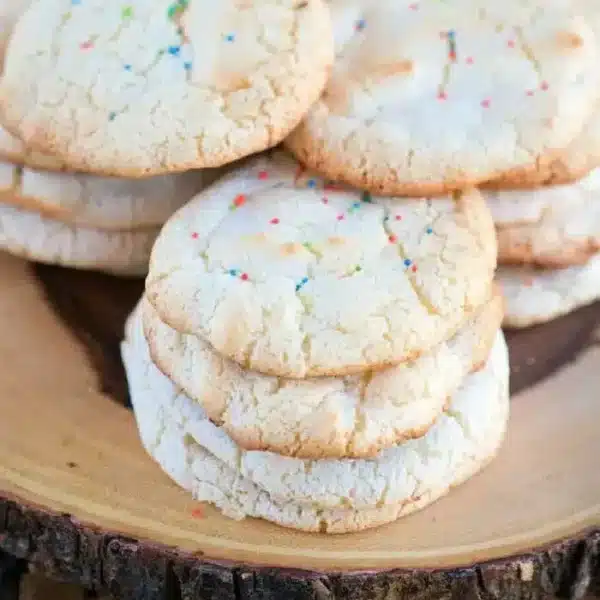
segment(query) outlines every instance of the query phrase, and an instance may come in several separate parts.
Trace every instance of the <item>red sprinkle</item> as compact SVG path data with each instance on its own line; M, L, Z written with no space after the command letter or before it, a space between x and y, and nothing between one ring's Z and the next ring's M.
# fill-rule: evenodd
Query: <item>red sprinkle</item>
M327 204L328 204L329 200L327 197L323 197L322 199L322 203Z
M343 214L339 214L338 216L337 214L337 220L339 221L344 220L344 216Z
M244 194L240 194L235 197L235 198L233 202L234 206L239 207L241 207L246 201L246 197Z
M248 275L247 273L243 273L240 275L240 279L244 281L247 281L248 279Z
M466 62L468 65L472 65L474 62L474 61L473 57L467 57Z
M395 220L399 221L402 220L402 216L400 215L396 215L395 218Z
M489 99L485 99L481 102L481 106L484 108L489 108L491 103L491 100Z
M204 512L202 508L199 507L194 509L191 512L191 516L195 518L204 518Z
M268 172L266 171L260 171L258 174L258 179L263 180L269 179L268 178Z
M280 222L279 218L272 218L270 221L270 223L275 225L280 223Z
M417 266L413 264L411 268L412 272L416 272L417 270Z
M393 243L397 242L398 238L395 234L390 234L388 238L391 243Z
M510 40L507 42L507 46L510 48L515 48L515 42L514 40Z
M192 239L198 239L199 235L197 232L193 232L191 235Z
M438 100L443 101L447 100L447 94L444 92L440 91L437 96Z
M540 86L541 90L546 91L549 89L549 84L545 81L543 81Z
M530 96L530 97L534 95L534 91L532 90L528 90L526 94L528 95L526 96Z
M80 49L85 50L87 50L93 48L94 45L92 41L85 41L87 42L82 42L80 45Z

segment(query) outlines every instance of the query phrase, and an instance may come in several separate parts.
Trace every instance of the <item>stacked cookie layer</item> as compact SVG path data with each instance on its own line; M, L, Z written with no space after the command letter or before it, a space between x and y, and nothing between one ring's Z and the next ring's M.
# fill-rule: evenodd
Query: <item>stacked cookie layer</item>
M525 327L545 322L600 299L600 193L600 169L595 169L578 181L547 185L532 189L485 191L498 231L500 269L497 275L506 299L505 326L510 327Z
M251 161L212 185L170 219L155 244L145 295L129 323L123 350L136 416L148 450L170 474L202 500L212 501L229 514L259 516L290 527L319 531L342 532L376 526L428 504L476 472L494 455L502 440L507 418L507 356L501 333L502 303L492 284L496 261L496 245L491 217L480 194L474 190L435 200L378 197L346 186L331 185L282 152Z

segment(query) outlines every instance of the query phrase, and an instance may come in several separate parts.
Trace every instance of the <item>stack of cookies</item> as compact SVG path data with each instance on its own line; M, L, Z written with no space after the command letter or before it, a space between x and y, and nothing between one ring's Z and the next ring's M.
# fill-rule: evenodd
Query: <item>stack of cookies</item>
M600 86L597 39L586 17L600 9L591 2L564 0L460 0L450 3L404 0L221 0L129 0L36 0L15 29L0 90L0 110L7 127L33 148L55 154L74 169L135 176L219 166L283 142L291 155L279 149L241 163L186 204L164 226L153 249L145 293L129 321L122 350L140 434L147 450L173 479L200 500L211 502L233 517L253 516L308 531L341 532L370 528L422 508L472 476L494 456L502 442L508 418L508 357L501 331L502 301L493 285L498 248L492 216L477 185L548 167L582 130L597 103Z
M314 531L343 532L377 526L424 506L474 474L494 456L503 438L508 414L508 358L500 327L503 304L492 283L496 264L496 246L492 220L481 194L474 189L434 200L377 196L345 185L331 184L284 153L275 151L234 170L191 201L166 224L154 247L145 295L128 324L123 353L140 432L148 451L178 483L235 517L258 516L289 527Z
M218 170L211 169L278 143L295 126L322 89L333 54L329 15L321 3L302 8L302 2L260 2L266 6L234 15L238 2L225 3L221 9L181 0L163 1L133 0L127 3L85 0L56 2L21 0L0 0L0 52L6 47L2 96L3 122L8 131L0 129L0 189L0 249L38 261L123 274L145 274L153 242L166 219L213 179ZM216 50L217 20L232 18L218 45L228 50L211 62L207 54ZM271 29L263 36L247 38L244 31L258 31L264 19ZM185 12L191 23L181 21Z

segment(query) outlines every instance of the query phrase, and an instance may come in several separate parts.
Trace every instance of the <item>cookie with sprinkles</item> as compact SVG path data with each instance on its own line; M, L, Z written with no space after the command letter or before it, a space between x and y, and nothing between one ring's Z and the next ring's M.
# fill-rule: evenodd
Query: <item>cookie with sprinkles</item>
M127 231L159 227L180 207L217 177L220 169L208 169L179 174L170 174L141 179L114 178L83 174L50 172L21 167L0 161L0 203L37 212L47 217L70 224L110 231Z
M396 364L418 356L452 335L471 314L488 300L496 261L496 241L491 216L480 193L475 190L436 200L385 198L333 184L299 168L297 163L285 153L277 152L255 159L226 176L186 205L166 224L154 248L145 292L165 323L178 331L204 338L218 352L248 368L275 375L297 378L320 375L340 375Z
M225 0L217 2L207 0L35 0L17 23L8 48L0 91L3 124L30 148L55 155L71 169L101 174L137 177L221 165L277 144L294 128L323 89L333 58L333 42L329 12L323 0Z
M600 169L595 169L586 177L575 183L541 187L529 190L484 191L493 216L498 235L499 255L498 259L500 264L530 265L549 268L561 268L584 263L594 254L600 250Z
M496 178L520 168L548 164L574 141L592 115L598 95L598 39L593 24L597 22L600 4L591 2L585 6L565 0L457 1L453 2L397 0L330 0L336 43L336 62L324 93L286 143L301 161L333 178L386 195L434 195Z
M600 299L600 254L595 254L584 264L556 270L541 270L529 267L503 266L498 269L497 279L505 299L505 309L504 326L508 328L523 328L547 322L570 313L581 307L591 304Z

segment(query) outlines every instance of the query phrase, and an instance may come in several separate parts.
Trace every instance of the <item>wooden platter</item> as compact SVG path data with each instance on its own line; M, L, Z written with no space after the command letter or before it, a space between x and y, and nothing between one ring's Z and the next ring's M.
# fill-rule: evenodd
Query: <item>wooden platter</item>
M156 467L139 445L132 413L113 399L125 400L125 389L117 349L123 319L139 294L141 283L48 267L32 267L17 259L0 256L0 409L0 550L19 558L10 568L22 569L24 563L53 577L125 598L276 599L297 600L458 599L583 598L600 592L600 348L593 332L600 323L600 307L594 306L544 329L538 328L511 335L515 394L508 439L497 460L483 473L430 508L394 524L368 532L338 537L295 533L258 520L230 521L211 507L197 505ZM556 374L525 390L534 381L566 362Z

